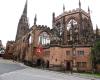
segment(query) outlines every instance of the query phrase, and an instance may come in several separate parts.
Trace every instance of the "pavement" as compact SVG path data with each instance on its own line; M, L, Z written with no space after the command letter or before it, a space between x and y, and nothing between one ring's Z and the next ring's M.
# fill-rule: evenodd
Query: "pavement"
M26 66L21 63L11 61L7 60L9 61L2 60L2 62L0 59L0 70L1 68L2 70L3 73L0 74L0 80L92 80L90 79L100 80L99 78L89 77L81 76L78 74L63 73L59 72L52 71L46 70L41 69L33 68ZM4 69L7 69L10 71L7 71L7 70L3 72ZM2 65L4 64L10 64L8 65ZM4 68L3 70L2 67ZM9 66L10 65L12 66ZM1 73L1 70L0 71Z
M18 70L25 69L26 67L24 65L22 66L23 65L19 63L19 64L16 62L11 61L13 60L6 60L0 59L0 75L4 73L6 73Z

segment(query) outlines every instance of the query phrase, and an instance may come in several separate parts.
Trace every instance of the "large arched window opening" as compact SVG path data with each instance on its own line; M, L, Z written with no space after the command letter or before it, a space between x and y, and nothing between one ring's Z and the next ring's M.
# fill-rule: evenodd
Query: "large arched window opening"
M29 40L29 44L32 44L32 37L30 35Z
M74 41L77 41L79 37L78 33L79 29L77 21L74 19L70 19L70 20L67 25L67 35L68 41L72 41L74 38Z
M43 32L39 35L39 39L38 43L43 45L47 45L50 44L50 38L48 34L46 33L48 32Z
M63 30L63 26L59 21L56 25L57 28L55 29L57 29L60 36L62 35Z
M29 45L33 43L32 36L30 33L27 37L27 40Z
M67 26L67 30L70 30L72 26L73 23L74 28L78 28L78 24L76 20L72 19L68 22Z

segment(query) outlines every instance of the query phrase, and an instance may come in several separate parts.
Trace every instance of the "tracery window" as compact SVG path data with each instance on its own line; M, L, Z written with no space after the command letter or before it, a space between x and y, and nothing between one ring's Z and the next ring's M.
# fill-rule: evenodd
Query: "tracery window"
M67 36L68 40L69 41L70 41L74 38L76 40L78 40L79 35L78 37L78 32L79 28L78 30L78 24L76 20L72 19L68 22L67 27L67 34L68 38Z
M58 31L60 36L62 35L63 29L63 25L59 22L56 24L57 28Z
M62 24L59 28L59 32L60 36L62 35L63 31L63 26Z
M72 26L71 27L72 23L75 28L79 27L77 25L77 21L73 19L72 19L68 22L67 26L67 30L70 30Z
M50 44L50 39L48 34L46 33L48 32L42 32L39 36L39 42L37 43L44 45Z

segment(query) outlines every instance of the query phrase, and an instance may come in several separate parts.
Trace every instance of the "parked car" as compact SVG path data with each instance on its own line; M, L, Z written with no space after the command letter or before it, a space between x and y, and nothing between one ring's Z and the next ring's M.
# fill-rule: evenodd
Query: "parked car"
M6 51L2 50L1 49L0 54L4 54L5 52Z

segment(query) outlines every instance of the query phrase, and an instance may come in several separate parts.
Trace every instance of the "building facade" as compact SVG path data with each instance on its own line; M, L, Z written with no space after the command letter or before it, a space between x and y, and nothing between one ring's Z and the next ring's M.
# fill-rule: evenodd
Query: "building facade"
M95 39L94 35L93 28L91 20L90 11L88 7L88 12L85 12L85 11L81 9L81 3L79 0L79 8L69 11L68 12L63 9L63 13L57 16L56 17L54 12L52 15L52 29L49 28L49 27L42 25L37 25L36 23L37 17L35 16L34 20L34 24L30 29L29 27L27 17L27 3L26 1L25 7L23 11L23 13L19 21L17 30L16 39L14 45L14 49L13 55L17 58L15 59L23 62L35 64L36 66L40 66L45 64L45 67L60 69L78 71L89 71L92 69L91 62L91 58L90 60L91 54L91 48L93 44L94 39Z
M0 57L3 57L5 53L5 49L3 45L1 39L0 42Z
M14 45L15 41L7 41L6 46L5 54L4 54L3 58L6 59L13 59L14 47Z

